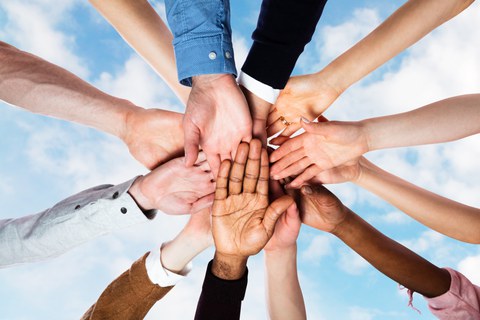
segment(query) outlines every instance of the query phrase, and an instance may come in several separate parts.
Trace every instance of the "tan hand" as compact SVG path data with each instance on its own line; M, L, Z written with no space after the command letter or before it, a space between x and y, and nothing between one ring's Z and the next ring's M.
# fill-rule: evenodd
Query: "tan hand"
M300 119L303 117L311 121L315 119L319 116L336 100L340 93L334 87L328 83L327 79L319 74L311 74L290 78L286 86L281 92L269 115L267 123L268 127L267 132L269 137L285 129L280 136L290 136L300 128ZM287 126L281 121L281 117L292 124Z
M253 139L250 144L241 143L236 154L235 161L232 166L230 160L223 161L219 171L212 214L212 230L217 253L228 256L243 258L257 254L266 244L273 234L276 222L281 214L294 203L292 198L288 196L283 196L269 205L268 194L269 169L268 164L268 156L266 151L259 140Z

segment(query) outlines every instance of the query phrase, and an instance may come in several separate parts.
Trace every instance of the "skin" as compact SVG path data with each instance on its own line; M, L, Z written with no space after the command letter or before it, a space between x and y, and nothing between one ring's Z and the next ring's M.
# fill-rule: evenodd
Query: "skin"
M297 265L297 240L301 225L299 213L297 208L292 206L280 216L275 226L275 230L272 237L264 248L266 283L266 295L269 318L278 320L285 319L306 319L306 311L303 297L298 278ZM277 199L285 194L281 185L276 181L270 180L270 192L273 199Z
M281 214L295 204L290 196L284 196L270 203L268 197L268 156L266 151L259 140L253 139L250 144L241 143L238 148L234 163L229 160L222 161L217 180L215 198L212 209L212 231L216 249L212 267L212 273L221 279L232 280L240 279L245 272L248 257L257 254L267 243L273 235L275 224Z
M204 154L202 153L199 158L199 162L194 166L188 168L184 166L184 158L178 158L171 160L157 168L148 174L137 178L128 191L140 207L145 210L156 209L160 210L168 214L184 214L196 212L211 205L213 201L213 193L215 190L215 185L213 181L213 176L210 170Z
M416 220L434 230L457 240L470 243L480 244L480 210L446 198L414 185L402 179L383 170L362 157L357 161L351 164L324 171L317 175L312 181L319 183L338 183L350 181L382 198Z
M299 186L321 172L354 161L367 152L387 148L411 146L452 141L476 134L480 132L480 94L469 94L445 99L408 112L354 122L342 122L336 121L316 123L302 121L302 126L306 132L284 142L284 138L273 139L271 143L283 143L271 156L270 160L275 163L270 170L275 179L281 179L287 176L301 174L291 185Z
M422 38L436 28L457 15L469 6L474 0L437 1L433 0L409 0L372 32L317 73L295 77L291 78L280 95L268 119L268 135L270 136L284 129L285 125L278 120L282 115L287 121L295 123L288 126L281 136L290 136L300 128L300 120L302 116L311 121L321 114L348 88L356 82Z
M449 290L451 280L448 271L437 267L400 244L382 234L345 206L330 192L321 185L301 187L301 204L300 209L303 222L314 228L331 233L364 258L373 266L388 277L409 289L430 298L440 296Z
M156 109L146 110L126 100L111 96L97 89L69 72L38 57L20 50L0 41L0 99L8 103L19 107L31 112L82 124L116 136L125 142L130 151L135 158L149 169L153 169L160 164L182 154L183 144L183 131L180 120L182 114Z

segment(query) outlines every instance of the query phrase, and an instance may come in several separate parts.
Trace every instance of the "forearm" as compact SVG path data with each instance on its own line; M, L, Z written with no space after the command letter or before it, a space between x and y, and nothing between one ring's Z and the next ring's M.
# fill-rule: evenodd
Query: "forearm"
M368 119L361 122L368 142L369 151L387 148L410 146L447 142L460 139L480 132L480 94L472 94L454 97L436 102L412 111L394 115L376 118Z
M31 112L54 117L83 124L117 136L121 138L125 130L125 120L129 113L135 111L138 107L127 101L108 95L92 86L66 70L28 53L19 50L0 41L0 99L8 103L25 109Z
M184 104L187 102L190 89L178 83L174 52L172 44L173 36L167 27L149 3L145 0L90 0L90 3L101 13L126 41L133 48L149 63L166 82Z
M460 13L471 4L473 0L440 1L433 0L409 0L378 27L363 39L332 62L319 73L323 76L327 76L338 90L342 92L350 86L422 38L434 29Z
M378 270L390 278L413 291L417 292L427 297L436 297L448 291L450 284L450 277L448 271L439 268L424 259L400 244L387 237L374 228L354 213L350 212L345 219L336 229L334 234L348 246L364 258Z
M264 251L265 253L266 287L267 293L266 295L269 314L269 318L278 320L283 319L306 319L306 312L303 297L298 278L297 267L297 247L295 245L290 248L279 250Z
M480 243L480 211L476 208L470 207L438 195L416 186L389 173L362 158L361 161L361 172L358 179L355 183L380 197L418 221L432 229L458 240L471 243Z

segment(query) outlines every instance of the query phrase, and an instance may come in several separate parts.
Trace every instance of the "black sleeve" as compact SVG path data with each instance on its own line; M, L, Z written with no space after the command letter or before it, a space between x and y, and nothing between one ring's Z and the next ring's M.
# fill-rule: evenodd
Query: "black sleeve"
M235 280L224 280L217 277L211 272L213 259L208 265L200 297L197 306L194 320L233 320L240 319L241 305L246 291L248 275L248 268L242 278Z
M246 60L241 70L255 79L276 89L283 89L287 82L298 58L303 51L306 44L310 42L327 0L263 0L259 17L256 29L252 35L253 43Z

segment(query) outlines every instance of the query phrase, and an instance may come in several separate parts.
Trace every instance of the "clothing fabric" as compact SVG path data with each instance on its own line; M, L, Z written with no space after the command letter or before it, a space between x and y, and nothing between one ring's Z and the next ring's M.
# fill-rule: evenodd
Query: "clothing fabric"
M480 320L480 287L473 285L464 275L459 272L449 268L445 268L450 273L451 279L451 283L449 291L440 296L433 298L425 298L428 303L428 306L431 312L438 318L444 320Z
M115 186L111 185L102 185L85 190L58 203L51 208L39 213L15 219L0 220L0 267L12 266L18 264L38 261L59 255L78 245L101 235L148 220L146 216L127 192L136 178Z
M257 80L245 73L242 70L239 74L237 81L239 85L241 85L254 94L258 97L271 104L275 103L280 93L280 90L272 88L272 87L261 82Z
M200 297L198 303L194 320L234 320L240 318L241 308L241 304L244 298L247 285L248 275L248 268L242 278L235 280L226 280L216 277L211 270L213 259L208 265Z
M157 284L162 287L174 286L187 275L192 269L192 262L189 262L180 272L176 273L169 270L163 266L161 260L161 256L163 244L160 248L156 248L152 250L146 259L146 268L148 276L150 280L153 284Z
M80 320L124 320L143 319L156 302L165 296L174 286L162 287L152 283L149 279L145 265L145 261L149 253L145 255L132 264L131 268L123 273L108 286L100 296L96 303L90 307Z
M253 78L275 89L284 89L298 58L303 51L306 44L310 42L327 0L263 0L256 28L252 35L254 41L243 66L241 70Z
M181 84L192 86L191 76L207 74L230 74L237 75L234 59L234 54L231 36L230 15L230 4L229 0L165 0L167 18L169 25L174 37L173 43L177 66L178 77Z

